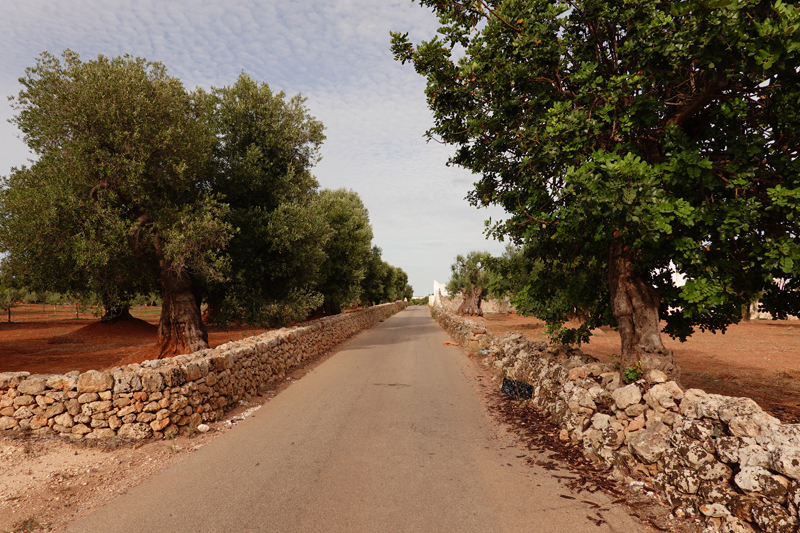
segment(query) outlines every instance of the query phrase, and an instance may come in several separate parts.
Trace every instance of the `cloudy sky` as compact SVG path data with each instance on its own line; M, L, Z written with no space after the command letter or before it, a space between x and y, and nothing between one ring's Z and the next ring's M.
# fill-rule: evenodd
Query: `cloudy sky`
M450 148L423 140L423 132L433 124L424 99L424 81L411 67L392 60L389 31L407 31L416 43L435 34L436 17L410 0L183 0L27 0L5 5L0 23L0 48L4 53L0 68L0 95L16 95L20 89L18 80L43 50L59 56L67 47L79 53L84 60L127 53L162 63L189 88L231 85L242 70L276 90L306 96L310 112L325 124L327 140L322 149L323 158L314 171L322 187L356 189L368 208L375 235L373 242L382 248L387 261L407 271L417 296L431 293L434 279L444 283L449 277L449 266L456 254L478 249L500 254L503 244L485 239L483 220L502 216L501 210L478 210L463 200L475 180L468 171L445 167ZM15 127L7 122L13 112L4 98L0 107L0 175L7 175L12 167L25 164L30 156Z

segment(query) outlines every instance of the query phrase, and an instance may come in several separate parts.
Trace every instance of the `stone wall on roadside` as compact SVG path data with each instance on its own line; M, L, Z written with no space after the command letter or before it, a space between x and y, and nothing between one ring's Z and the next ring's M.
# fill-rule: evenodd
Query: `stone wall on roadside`
M117 437L128 439L162 438L195 428L202 423L219 419L225 411L258 392L260 388L278 379L310 358L326 352L353 335L376 324L407 306L406 302L394 302L316 320L297 327L280 329L190 354L118 367L103 371L72 372L62 375L31 375L27 372L0 373L0 432L29 431L39 434L54 434L72 438L92 439Z
M698 389L685 390L658 371L652 371L644 378L629 384L623 383L616 368L570 347L530 341L516 331L497 337L488 332L483 323L457 316L441 308L433 308L432 315L461 344L473 350L486 350L486 365L494 367L506 377L526 382L533 386L532 402L561 429L561 438L582 443L585 455L611 469L615 478L624 482L645 478L679 515L696 517L708 532L750 532L786 533L800 530L798 512L800 505L800 424L785 424L766 413L751 399L710 394Z

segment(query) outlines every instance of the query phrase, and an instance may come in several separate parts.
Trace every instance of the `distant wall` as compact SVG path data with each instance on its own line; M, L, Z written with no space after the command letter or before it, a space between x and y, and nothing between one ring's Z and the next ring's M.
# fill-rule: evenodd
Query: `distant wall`
M309 358L328 351L348 338L405 308L407 303L395 302L316 320L299 327L273 331L191 354L119 367L106 371L73 372L63 375L31 375L27 372L0 373L0 431L31 431L38 434L55 434L76 439L92 439L118 437L131 439L160 438L196 427L203 422L214 421L240 401L257 393L260 387L280 378Z
M625 385L614 366L601 363L577 349L528 340L519 332L496 337L487 332L484 323L462 318L438 306L432 310L433 317L463 345L473 350L486 349L486 363L511 378L533 385L532 403L561 429L561 438L581 443L587 457L612 469L612 475L623 482L642 478L679 513L697 518L709 532L735 533L789 533L799 531L800 483L800 424L785 424L766 413L751 399L710 394L698 389L684 390L659 371L653 371L644 379Z

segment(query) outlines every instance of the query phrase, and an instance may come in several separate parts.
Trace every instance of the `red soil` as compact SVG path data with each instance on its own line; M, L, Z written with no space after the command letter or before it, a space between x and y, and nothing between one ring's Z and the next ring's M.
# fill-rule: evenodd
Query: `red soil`
M748 396L755 400L766 410L784 422L800 423L800 321L783 321L751 320L729 327L725 334L719 334L697 332L684 343L665 337L664 342L673 352L676 360L682 370L681 383L685 388L699 388L711 393L733 396ZM510 315L488 315L484 317L489 330L496 334L520 330L531 340L548 340L544 332L544 324L535 318ZM618 360L612 356L621 352L619 334L610 328L604 327L592 336L589 343L580 347L584 352L609 363Z
M84 371L92 369L102 369L156 358L157 325L158 319L157 311L145 308L131 310L133 315L144 317L110 324L87 318L75 319L75 311L71 308L41 311L42 306L27 306L12 309L12 319L25 321L8 323L0 321L0 372L27 371L36 374L65 373L73 370ZM230 341L262 333L267 330L239 327L226 330L209 327L209 344L212 348Z

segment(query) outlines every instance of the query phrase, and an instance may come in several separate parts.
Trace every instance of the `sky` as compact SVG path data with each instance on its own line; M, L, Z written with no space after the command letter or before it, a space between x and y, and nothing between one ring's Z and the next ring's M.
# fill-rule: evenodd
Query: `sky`
M408 32L414 43L435 36L437 18L428 10L409 0L182 0L29 0L5 3L0 21L0 49L4 50L0 70L0 95L17 95L21 88L18 80L44 50L58 56L69 47L85 60L129 54L160 62L189 89L232 85L242 71L288 96L301 93L311 114L325 124L327 139L321 150L322 159L313 171L322 188L347 188L357 191L369 211L374 233L373 243L382 248L384 260L407 271L416 296L432 293L433 281L447 282L454 256L478 249L500 254L505 245L484 237L484 220L504 217L501 208L476 209L464 199L476 177L464 169L445 166L453 148L425 140L424 132L434 124L424 98L425 80L408 64L396 63L390 51L390 31ZM6 99L0 100L0 175L7 175L11 169L28 163L31 156L10 119L14 113Z

